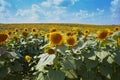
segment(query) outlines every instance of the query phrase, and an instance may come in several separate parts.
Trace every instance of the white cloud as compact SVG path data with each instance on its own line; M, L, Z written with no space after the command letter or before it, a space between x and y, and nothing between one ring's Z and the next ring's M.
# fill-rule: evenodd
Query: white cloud
M91 13L86 10L81 10L78 12L77 12L73 14L81 19L90 18L96 17L95 16L99 17L99 16L103 15L104 11L102 8L102 10L98 8L97 7L96 12L91 12Z
M112 2L111 0L111 5L112 17L117 18L119 18L120 20L120 0L113 0Z
M5 18L9 18L10 17L10 13L8 9L5 7L10 7L12 5L4 0L0 0L0 20L4 19Z

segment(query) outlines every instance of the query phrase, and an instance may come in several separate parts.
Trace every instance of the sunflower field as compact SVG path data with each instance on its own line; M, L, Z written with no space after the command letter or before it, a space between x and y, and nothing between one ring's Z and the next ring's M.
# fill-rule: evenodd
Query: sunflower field
M93 29L95 30L94 32L89 28L83 30L78 28L79 27L71 27L65 30L59 29L56 27L52 27L47 30L38 29L38 27L25 27L21 28L17 27L13 30L5 29L0 31L0 80L120 80L120 27L115 27L111 29L109 27L107 28L101 29L101 30L97 28Z

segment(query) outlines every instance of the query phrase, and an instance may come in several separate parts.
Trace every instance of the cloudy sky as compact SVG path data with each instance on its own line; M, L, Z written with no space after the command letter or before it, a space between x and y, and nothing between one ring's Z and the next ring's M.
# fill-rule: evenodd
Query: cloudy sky
M0 0L0 23L72 23L89 24L120 24L120 0Z

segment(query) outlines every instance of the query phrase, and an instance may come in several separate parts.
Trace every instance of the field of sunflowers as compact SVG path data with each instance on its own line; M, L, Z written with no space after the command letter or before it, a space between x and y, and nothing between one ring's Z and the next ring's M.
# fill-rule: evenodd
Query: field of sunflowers
M44 24L38 25L40 24L31 24L27 25L23 24L0 24L0 80L120 80L120 26L97 26L93 25L63 24Z

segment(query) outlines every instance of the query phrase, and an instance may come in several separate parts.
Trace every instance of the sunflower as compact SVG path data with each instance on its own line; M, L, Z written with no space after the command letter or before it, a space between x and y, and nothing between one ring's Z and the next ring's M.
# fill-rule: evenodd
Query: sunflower
M50 34L51 33L47 33L46 35L45 33L45 38L49 40Z
M51 33L52 32L56 32L57 30L57 29L53 27L54 28L52 28L48 31Z
M16 36L13 36L13 38L16 42L17 41L20 39Z
M91 32L89 30L85 30L87 31L84 31L83 35L84 33L84 36L89 36L87 35Z
M19 31L17 27L16 29L15 27L14 32L18 33L18 31Z
M35 28L30 29L33 31L31 32L36 32L38 30Z
M64 39L63 40L63 36L61 32L52 32L51 34L50 32L50 36L49 39L52 45L61 45L62 44Z
M114 30L114 31L118 31L119 29L119 27L115 27Z
M77 42L76 37L72 36L70 36L66 38L66 44L69 46L75 46Z
M55 50L51 48L48 47L44 49L44 53L53 54L55 54Z
M0 33L0 44L4 44L7 39L8 39L8 35L5 33Z
M23 31L27 32L28 30L28 28L24 28L24 30Z
M97 34L97 38L101 41L105 40L109 35L110 33L111 32L107 29L103 31L98 31Z
M26 54L25 59L28 63L31 61L31 57L28 55L27 56Z
M38 38L39 35L36 33L33 35L35 38Z
M74 34L72 32L68 32L67 31L66 36L72 36Z
M23 30L22 35L25 37L29 36L28 35L28 33L24 31Z
M13 33L10 31L6 34L11 35Z

